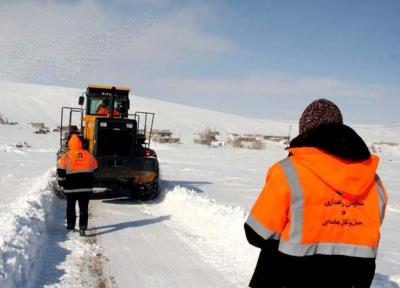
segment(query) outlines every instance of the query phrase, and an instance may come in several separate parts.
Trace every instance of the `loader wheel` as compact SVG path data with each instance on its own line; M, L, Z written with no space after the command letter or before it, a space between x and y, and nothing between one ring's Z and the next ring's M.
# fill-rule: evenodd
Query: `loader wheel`
M148 184L140 184L142 185L133 184L128 188L130 192L131 198L135 199L139 199L145 201L152 200L156 199L159 195L159 176L157 175L152 183Z
M144 201L146 201L153 200L157 198L159 194L159 190L158 181L148 185L145 189L140 195L140 199Z
M149 189L151 191L148 195L147 200L153 200L158 197L159 193L159 188L158 181L157 181L152 184L151 185Z

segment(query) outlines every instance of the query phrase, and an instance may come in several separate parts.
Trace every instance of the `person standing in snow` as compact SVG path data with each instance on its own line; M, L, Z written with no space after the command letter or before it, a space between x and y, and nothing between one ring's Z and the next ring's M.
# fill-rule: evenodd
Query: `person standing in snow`
M88 220L88 207L90 195L93 191L93 175L97 168L97 161L93 155L82 147L82 142L76 134L72 134L72 135L68 142L68 146L69 150L66 153L62 154L57 164L57 168L58 184L62 187L67 199L67 209L66 213L67 223L67 230L75 230L76 215L75 208L77 200L79 204L79 230L81 235L84 235L87 228Z
M268 172L265 185L255 203L245 224L245 232L249 243L262 249L251 282L250 287L370 287L375 273L375 262L380 236L380 227L382 223L388 198L383 185L376 172L379 159L376 155L371 155L365 143L353 129L343 124L342 114L335 104L325 99L320 99L311 103L304 111L299 122L300 133L290 144L288 157L272 166Z

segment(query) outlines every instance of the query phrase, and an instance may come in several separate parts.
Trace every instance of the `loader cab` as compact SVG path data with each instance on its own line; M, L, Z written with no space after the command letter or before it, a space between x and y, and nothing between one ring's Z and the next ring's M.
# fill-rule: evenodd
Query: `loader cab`
M130 107L129 94L130 89L126 87L121 87L94 85L89 85L86 91L86 115L92 115L113 117L120 118L128 118L128 112ZM80 98L80 105L82 102L82 98Z
M88 85L85 95L86 97L86 103L82 103L82 95L78 103L85 106L84 129L84 136L89 142L89 151L93 153L96 157L103 156L133 156L137 147L137 121L134 119L129 119L129 95L130 89L125 87L120 87L97 85Z

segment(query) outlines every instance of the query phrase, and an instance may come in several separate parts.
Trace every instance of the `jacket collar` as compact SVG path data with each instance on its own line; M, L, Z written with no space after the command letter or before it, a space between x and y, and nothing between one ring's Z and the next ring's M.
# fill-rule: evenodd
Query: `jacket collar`
M343 124L325 124L301 134L292 140L289 148L312 147L320 149L328 153L346 160L355 161L361 161L369 159L371 155L366 144L356 132L351 128Z

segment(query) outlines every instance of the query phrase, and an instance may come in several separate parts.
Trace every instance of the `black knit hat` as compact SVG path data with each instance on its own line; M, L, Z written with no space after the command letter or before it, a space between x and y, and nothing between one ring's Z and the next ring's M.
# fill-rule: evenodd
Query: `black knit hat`
M304 111L299 121L299 130L300 134L301 134L313 128L315 128L323 124L334 123L343 124L343 120L341 112L339 108L332 102L328 100L324 99L318 99L309 104Z

